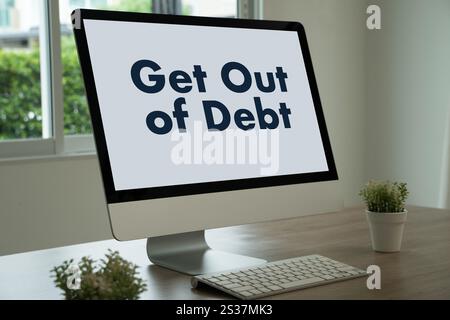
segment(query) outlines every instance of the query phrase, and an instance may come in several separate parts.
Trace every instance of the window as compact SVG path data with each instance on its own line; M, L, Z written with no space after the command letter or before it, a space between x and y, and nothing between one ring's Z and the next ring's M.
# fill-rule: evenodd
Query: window
M101 6L106 5L107 1L108 0L70 0L69 5L74 8L94 8L97 6Z
M13 1L9 0L0 0L0 27L3 28L8 27L10 24L10 10L14 5Z
M207 0L183 0L183 9L182 14L187 15L202 16L225 17L237 17L237 4L235 0L217 0L213 1Z
M74 8L87 8L141 12L172 13L188 15L227 17L252 16L246 11L260 0L81 0L0 0L0 158L5 157L28 156L54 154L68 152L93 151L94 146L86 97L72 31L70 14Z
M6 28L10 26L11 24L11 11L14 7L15 3L14 4L14 0L0 0L0 27L2 28Z
M69 136L74 135L85 135L91 133L90 117L82 79L82 75L78 60L76 48L72 30L70 14L74 9L81 8L116 10L143 12L151 12L152 4L152 0L72 0L68 1L60 0L61 49L62 61L62 73L64 104L64 134Z
M0 0L0 140L32 138L42 138L43 134L42 109L43 104L41 90L41 56L39 38L40 23L39 18L39 2L34 0Z
M91 133L89 113L83 85L82 76L78 61L76 49L71 27L70 12L78 7L87 8L141 12L148 13L154 11L164 11L162 0L161 5L158 9L157 1L145 0L70 0L71 1L60 1L61 46L63 71L64 109L64 133L67 135L83 135ZM173 1L175 5L182 5L178 9L182 14L191 15L237 17L237 9L236 0L184 0L182 1Z

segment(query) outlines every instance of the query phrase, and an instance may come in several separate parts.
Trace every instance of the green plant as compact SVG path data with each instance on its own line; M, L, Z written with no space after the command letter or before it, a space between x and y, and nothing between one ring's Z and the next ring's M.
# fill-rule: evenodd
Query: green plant
M403 183L386 181L375 181L371 180L362 188L359 194L363 199L366 204L368 211L375 212L387 212L392 213L403 212L405 209L405 202L408 196L407 184Z
M63 292L66 300L136 300L146 289L146 285L143 280L138 277L137 266L125 260L116 252L109 250L104 259L100 259L100 264L96 266L96 262L88 257L83 257L78 265L80 273L80 287L76 290L68 288L68 281L73 274L67 271L73 264L73 259L64 262L59 266L54 267L51 271L56 287L60 288Z
M42 119L41 96L40 67L40 60L39 47L34 46L26 50L6 50L0 49L0 140L23 138L42 138ZM83 82L74 40L68 37L62 37L62 46L63 83L64 99L64 127L65 134L87 134L91 132L90 119Z

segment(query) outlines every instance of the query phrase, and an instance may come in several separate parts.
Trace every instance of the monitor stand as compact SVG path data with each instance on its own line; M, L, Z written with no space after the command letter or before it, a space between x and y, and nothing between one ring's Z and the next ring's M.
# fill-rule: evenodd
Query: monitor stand
M165 236L148 238L147 243L147 253L151 262L160 266L189 275L195 275L213 273L233 269L250 267L266 263L266 260L251 257L234 254L211 249L208 245L205 238L205 231L192 232Z

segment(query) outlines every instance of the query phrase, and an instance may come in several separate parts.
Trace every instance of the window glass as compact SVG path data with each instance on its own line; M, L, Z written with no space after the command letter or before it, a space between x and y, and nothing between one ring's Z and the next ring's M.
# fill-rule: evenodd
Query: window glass
M40 19L39 15L41 2L34 0L0 0L0 140L32 138L42 138L41 79L41 69L39 39L39 29Z
M237 0L217 0L213 1L207 0L183 0L183 9L182 11L184 15L204 16L219 17L237 17Z
M64 130L66 135L86 134L91 133L91 126L85 93L74 40L71 28L71 20L70 15L72 11L77 8L87 8L126 11L150 13L154 7L162 13L168 6L169 1L159 0L155 0L154 4L151 0L60 0L60 15L62 39L61 42L63 73L64 111ZM179 2L175 1L170 3L181 4L181 8L176 8L177 12L186 15L211 16L224 17L237 17L237 0L184 0Z
M87 134L91 133L91 128L90 119L81 71L78 60L75 43L71 26L71 19L70 15L73 10L77 8L103 9L142 12L151 12L152 5L151 0L60 0L61 45L63 72L64 114L64 131L66 135Z

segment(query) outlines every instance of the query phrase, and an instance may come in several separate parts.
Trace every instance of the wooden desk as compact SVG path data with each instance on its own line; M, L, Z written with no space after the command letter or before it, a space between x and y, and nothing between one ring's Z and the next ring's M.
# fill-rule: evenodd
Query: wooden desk
M450 211L446 210L412 207L409 213L401 252L388 254L375 253L371 250L368 227L361 208L348 209L341 212L311 216L282 221L219 229L210 231L207 236L210 243L215 248L237 253L273 260L318 253L364 269L371 264L380 265L382 272L382 289L369 291L366 287L365 278L360 278L274 296L273 299L450 299ZM189 277L150 264L146 256L145 240L121 243L111 240L0 257L0 299L61 299L60 293L54 286L49 276L49 270L54 266L69 258L79 259L82 255L89 255L94 258L101 258L109 247L119 251L123 257L141 266L141 274L148 284L148 291L142 295L142 299L227 299L231 297L211 289L191 289Z

